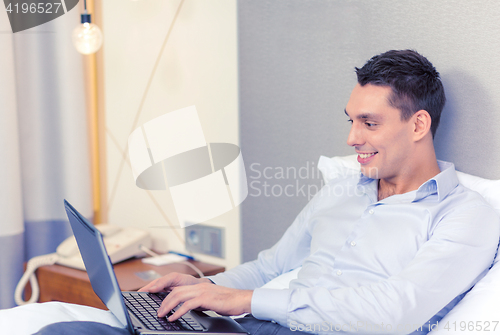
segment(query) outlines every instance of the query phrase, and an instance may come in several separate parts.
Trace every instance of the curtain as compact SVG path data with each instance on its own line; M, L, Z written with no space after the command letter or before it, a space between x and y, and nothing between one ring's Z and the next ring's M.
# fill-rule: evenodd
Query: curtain
M34 256L54 252L59 243L72 233L64 211L63 199L67 199L84 215L92 220L89 143L85 99L82 56L76 52L71 41L71 33L79 22L79 14L76 8L59 18L37 27L13 34L5 10L0 12L0 169L3 179L0 196L0 308L14 307L14 289L22 274L24 262Z

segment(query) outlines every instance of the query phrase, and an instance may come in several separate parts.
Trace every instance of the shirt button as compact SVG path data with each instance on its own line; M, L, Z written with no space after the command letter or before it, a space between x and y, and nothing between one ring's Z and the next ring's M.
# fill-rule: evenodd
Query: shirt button
M341 276L342 275L342 271L340 270L338 270L336 274L338 275L336 276Z
M356 243L357 242L353 241L349 244L354 247L355 245L356 247Z
M369 212L369 214L374 214L374 210L372 209L370 209Z

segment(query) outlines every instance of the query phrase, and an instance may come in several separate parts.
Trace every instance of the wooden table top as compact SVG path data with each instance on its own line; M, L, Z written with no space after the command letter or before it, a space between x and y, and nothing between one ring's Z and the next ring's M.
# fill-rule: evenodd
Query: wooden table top
M195 271L187 265L182 263L175 263L159 266L152 265L143 263L141 259L131 259L114 265L114 270L121 290L126 291L131 291L136 290L150 282L136 275L137 272L154 271L162 276L172 272L176 272L190 274L198 277ZM39 269L45 272L62 275L66 277L86 281L90 281L86 271L71 268L55 264L43 267ZM225 270L225 268L221 266L190 260L189 262L197 267L207 276L216 274Z

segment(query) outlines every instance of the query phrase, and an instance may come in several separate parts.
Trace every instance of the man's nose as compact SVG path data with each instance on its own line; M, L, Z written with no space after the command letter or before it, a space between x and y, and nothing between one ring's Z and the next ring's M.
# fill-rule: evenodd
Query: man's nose
M363 143L362 137L360 131L356 125L354 123L351 127L350 131L348 136L347 143L349 146L361 146Z

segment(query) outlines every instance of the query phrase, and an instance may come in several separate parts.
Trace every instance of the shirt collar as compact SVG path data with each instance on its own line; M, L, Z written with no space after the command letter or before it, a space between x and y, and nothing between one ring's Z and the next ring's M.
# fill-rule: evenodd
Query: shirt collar
M438 195L434 198L437 203L438 202L442 201L445 197L455 189L459 183L454 164L452 163L438 160L438 166L441 171L439 174L425 182L420 186L414 194L413 202L419 201L432 195ZM376 192L378 184L377 180L372 179L360 173L358 184L358 186L364 189L366 193Z
M417 191L414 201L418 201L432 194L437 194L437 202L441 201L457 187L459 183L454 164L449 162L441 161L438 160L438 165L441 171L439 174L422 184Z

